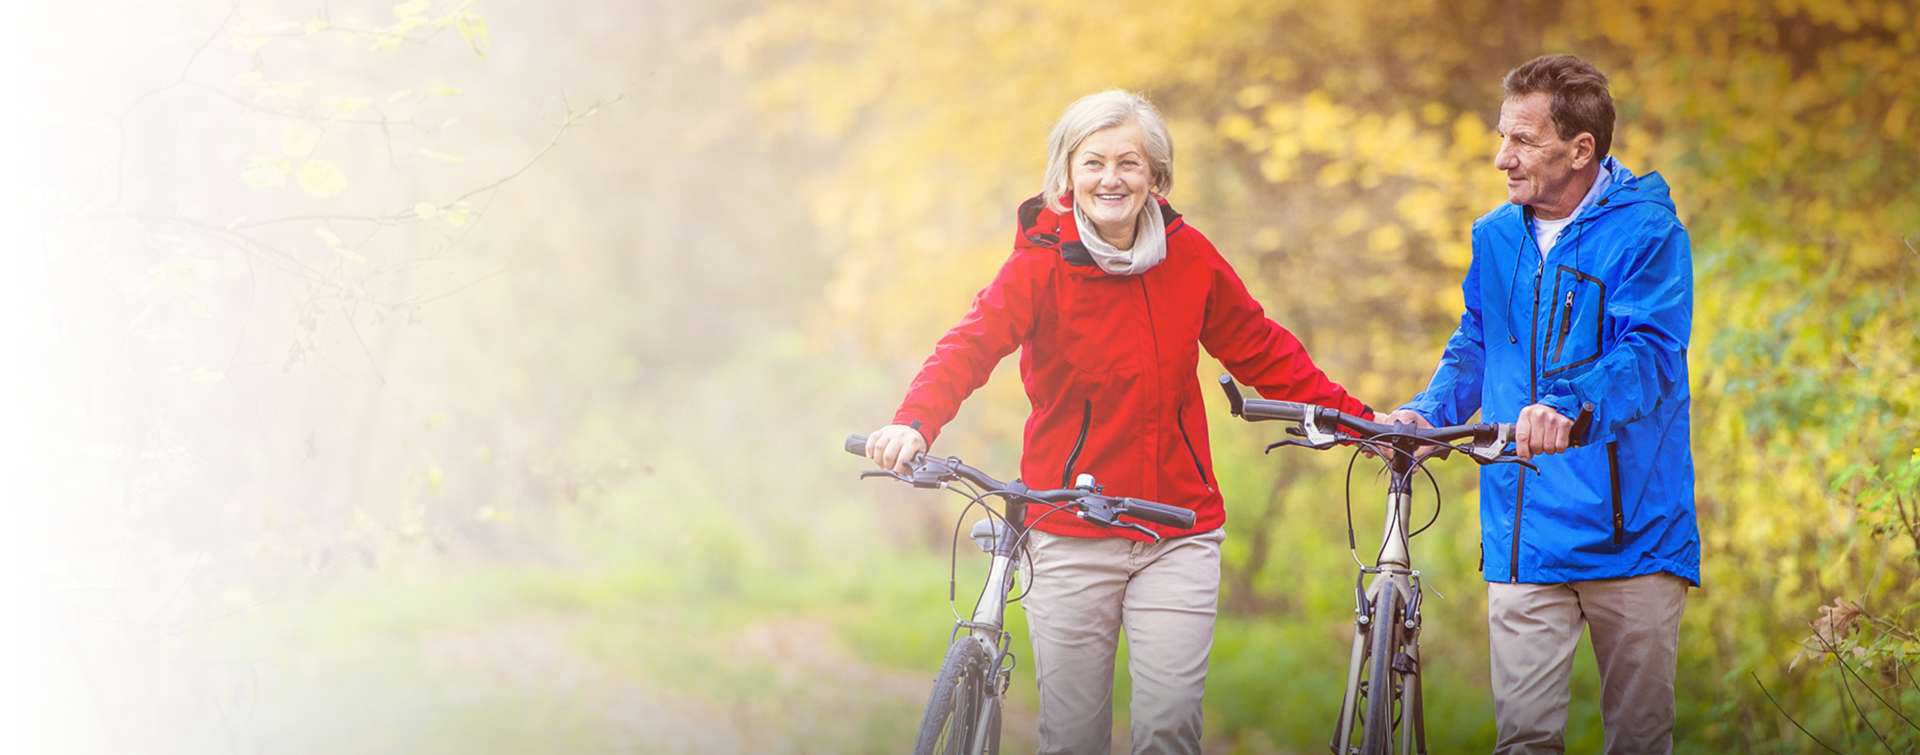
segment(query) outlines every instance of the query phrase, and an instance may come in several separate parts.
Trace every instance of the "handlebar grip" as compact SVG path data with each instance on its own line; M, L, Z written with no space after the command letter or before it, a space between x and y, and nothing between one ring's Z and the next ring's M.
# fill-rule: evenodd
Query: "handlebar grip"
M1127 503L1125 514L1142 520L1182 529L1193 528L1195 521L1195 512L1187 509L1140 499L1126 499Z
M851 434L845 440L843 446L844 450L849 453L856 456L865 457L866 455L867 436L860 434Z
M1292 402L1262 399L1245 399L1243 404L1242 416L1248 420L1266 420L1299 421L1305 418L1309 409L1309 405Z
M1231 416L1241 416L1243 412L1243 405L1244 399L1238 387L1230 375L1222 373L1218 379L1218 383L1227 397Z
M1585 445L1592 421L1593 413L1593 406L1589 401L1582 405L1580 413L1570 429L1569 437L1571 446L1577 447Z

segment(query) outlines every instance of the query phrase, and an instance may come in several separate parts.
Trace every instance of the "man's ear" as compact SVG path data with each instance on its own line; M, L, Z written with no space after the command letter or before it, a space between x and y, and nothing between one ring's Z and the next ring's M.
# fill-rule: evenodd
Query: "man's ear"
M1572 139L1572 169L1577 170L1583 169L1593 162L1596 149L1596 139L1591 133L1583 132Z

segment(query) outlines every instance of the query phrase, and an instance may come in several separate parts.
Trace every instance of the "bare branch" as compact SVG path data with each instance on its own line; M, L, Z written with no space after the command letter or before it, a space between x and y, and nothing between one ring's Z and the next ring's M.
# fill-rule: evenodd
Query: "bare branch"
M386 382L380 366L373 356L366 342L357 325L355 316L351 309L343 305L341 312L362 351L365 358L378 383L383 386Z
M199 82L182 82L188 85L227 100L237 105L265 114L317 123L329 123L374 126L384 129L392 125L412 125L416 123L411 119L389 119L383 113L381 118L351 118L335 117L277 109L247 100L215 86Z
M1843 693L1844 701L1842 707L1844 711L1846 703L1851 703L1860 720L1883 746L1888 751L1889 755L1894 755L1892 747L1887 741L1885 737L1871 721L1870 717L1859 704L1857 699L1853 694L1847 680L1847 674L1843 673L1837 677Z
M1784 709L1758 678L1754 672L1750 671L1749 675L1760 689L1763 694L1776 710L1799 730L1803 734L1829 752L1841 755L1840 751L1827 744L1809 731L1788 713Z
M230 6L226 14L212 32L197 46L173 81L143 93L126 106L117 120L118 144L115 166L115 194L108 207L117 206L123 199L125 182L124 175L125 159L127 148L127 121L142 104L149 99L186 82L188 75L197 59L226 28L238 7L237 3Z
M569 110L565 119L559 126L547 144L512 173L492 183L475 189L456 197L455 202L461 201L480 193L497 187L519 176L528 170L559 143L560 139L568 130L595 114L602 107L618 103L624 95L616 95L611 100L595 102L582 111Z
M1839 649L1816 629L1812 634L1827 651L1832 654L1843 670L1842 682L1845 686L1845 675L1851 675L1863 685L1874 698L1901 718L1910 727L1920 732L1920 725L1917 725L1898 708L1888 702L1862 677L1848 664ZM1879 733L1868 720L1867 725L1878 737ZM1862 718L1866 719L1865 712L1861 711ZM1809 629L1815 629L1810 622ZM1852 697L1849 690L1848 696ZM1858 710L1857 700L1855 705Z
M620 101L623 97L618 95L610 100L595 103L582 111L570 111L544 146L511 172L493 181L470 190L441 205L443 208L499 187L523 174L559 144L565 133L592 115L600 108ZM249 229L295 222L330 221L396 224L417 220L419 216L410 208L381 215L352 215L324 214L289 216L259 220L238 224L236 228Z

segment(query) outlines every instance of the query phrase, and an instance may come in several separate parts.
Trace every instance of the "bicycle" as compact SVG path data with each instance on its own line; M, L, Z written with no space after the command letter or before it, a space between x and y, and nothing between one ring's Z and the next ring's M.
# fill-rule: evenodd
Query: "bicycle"
M953 490L970 499L955 527L955 557L957 561L958 524L976 504L988 513L972 530L971 537L980 548L991 555L991 565L970 619L957 619L917 734L915 755L998 753L1002 705L1016 660L1010 650L1011 634L1004 629L1004 614L1019 566L1016 556L1024 552L1028 529L1026 518L1029 502L1049 507L1040 519L1064 511L1101 526L1134 529L1159 543L1160 536L1147 527L1118 519L1124 516L1183 529L1194 526L1194 511L1145 500L1104 495L1091 474L1078 474L1073 488L1036 490L1017 480L1005 484L956 458L919 453L910 464L912 471L905 476L888 471L863 471L861 478L890 477L920 488ZM848 453L865 457L866 437L850 434L842 446ZM995 512L985 499L998 496L1005 502L1005 512Z
M1423 447L1437 446L1441 459L1458 450L1479 465L1514 464L1538 471L1529 461L1506 453L1515 433L1513 423L1485 423L1423 429L1403 423L1389 425L1366 420L1329 408L1292 402L1244 398L1229 375L1218 378L1233 415L1251 422L1273 420L1296 423L1286 431L1304 440L1283 440L1267 445L1267 451L1286 446L1325 451L1343 443L1357 446L1354 458L1365 448L1386 459L1390 472L1383 540L1372 567L1361 562L1357 554L1349 485L1347 503L1349 548L1359 569L1355 582L1356 618L1345 689L1330 748L1335 755L1426 754L1418 636L1421 629L1421 572L1412 568L1409 540L1438 520L1440 489L1424 466ZM1413 470L1427 474L1437 499L1433 519L1410 533ZM1575 445L1579 445L1591 420L1591 406L1586 406L1570 430Z

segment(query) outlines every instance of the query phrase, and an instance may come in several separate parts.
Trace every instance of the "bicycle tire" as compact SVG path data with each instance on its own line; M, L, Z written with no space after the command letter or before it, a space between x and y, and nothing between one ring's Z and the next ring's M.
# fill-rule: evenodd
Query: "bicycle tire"
M913 752L917 755L979 755L968 752L981 712L991 705L994 712L988 730L988 752L997 751L999 698L988 693L991 680L990 659L981 644L971 637L960 637L950 646L937 676L921 723Z
M1398 672L1393 669L1392 659L1397 651L1399 632L1399 591L1390 583L1382 583L1374 604L1369 638L1370 656L1368 660L1368 702L1362 730L1362 755L1385 755L1391 751L1394 731L1393 707Z

